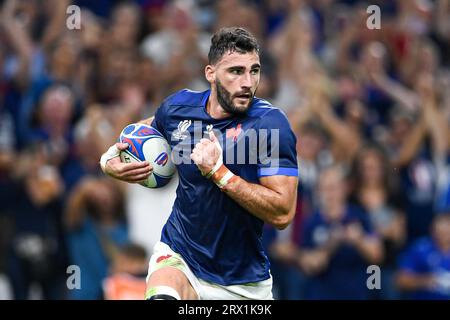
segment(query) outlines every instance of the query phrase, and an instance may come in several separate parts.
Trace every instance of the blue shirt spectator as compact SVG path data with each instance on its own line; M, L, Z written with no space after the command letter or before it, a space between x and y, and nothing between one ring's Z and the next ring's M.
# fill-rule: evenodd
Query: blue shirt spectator
M369 291L366 285L367 275L366 270L369 265L354 246L343 244L336 248L329 260L327 267L321 272L312 278L308 287L307 299L367 299L369 295ZM372 228L366 215L359 209L353 206L348 206L341 220L337 225L329 222L320 211L315 213L307 222L305 226L303 248L310 249L315 249L320 247L323 240L330 237L332 232L338 228L342 228L348 226L353 223L360 223L365 233L372 233Z
M128 232L125 224L119 223L106 228L100 226L91 219L87 218L80 227L68 235L68 246L72 263L78 266L81 270L80 289L76 289L70 290L68 297L71 299L102 299L102 282L107 276L111 258L105 249L108 245L121 246L126 244L128 240Z
M422 238L413 243L407 251L401 256L399 264L398 283L399 287L407 293L407 298L422 300L450 300L450 212L443 214L439 214L433 219L432 236Z
M358 207L349 205L346 199L347 195L343 173L336 166L322 171L319 180L319 199L320 205L318 210L306 220L303 233L302 250L302 260L301 265L306 274L310 276L310 280L306 294L306 299L369 299L369 291L366 284L367 278L367 265L374 263L379 263L383 255L380 241L373 232L372 227L367 215Z
M72 299L102 299L102 282L108 274L108 268L121 247L128 242L128 230L123 218L123 195L116 185L107 180L94 178L88 178L80 181L70 194L65 214L65 225L67 229L67 239L70 262L81 269L80 289L69 290L68 296Z

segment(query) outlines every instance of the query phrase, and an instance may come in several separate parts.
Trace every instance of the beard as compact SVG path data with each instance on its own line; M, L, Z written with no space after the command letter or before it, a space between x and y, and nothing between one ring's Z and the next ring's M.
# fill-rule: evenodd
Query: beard
M237 93L233 95L227 90L223 87L219 80L216 81L216 86L217 98L220 105L226 112L231 114L240 115L246 114L250 106L254 96L254 93L251 92L251 90L243 91ZM233 104L233 98L241 96L242 95L248 95L248 102L246 105L242 105L236 106L238 105Z

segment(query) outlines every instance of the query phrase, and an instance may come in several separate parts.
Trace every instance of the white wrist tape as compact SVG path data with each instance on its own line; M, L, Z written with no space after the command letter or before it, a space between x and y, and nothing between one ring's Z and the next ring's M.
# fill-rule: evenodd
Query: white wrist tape
M145 300L168 300L163 297L168 296L176 299L177 300L181 300L181 298L177 291L171 287L167 286L157 286L148 289L145 295ZM154 297L154 299L150 298Z
M228 171L219 181L215 182L218 187L222 189L222 188L226 186L232 177L233 178L235 176L232 172L228 170Z
M215 165L211 171L205 175L207 179L211 178L212 175L222 166L223 162L223 151L221 146L218 140L217 139L215 143L219 152L219 157Z
M120 150L114 145L113 145L101 156L100 161L100 165L103 171L105 171L105 168L107 161L120 155Z
M206 173L206 178L208 179L222 166L223 162L222 156L221 158L220 156L217 162L211 171L207 174Z

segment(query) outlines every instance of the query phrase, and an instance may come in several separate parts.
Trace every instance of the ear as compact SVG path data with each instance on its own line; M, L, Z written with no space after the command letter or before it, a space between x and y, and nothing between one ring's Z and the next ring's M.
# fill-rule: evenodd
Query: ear
M205 77L210 84L216 83L215 82L215 70L214 66L211 65L207 65L205 68Z

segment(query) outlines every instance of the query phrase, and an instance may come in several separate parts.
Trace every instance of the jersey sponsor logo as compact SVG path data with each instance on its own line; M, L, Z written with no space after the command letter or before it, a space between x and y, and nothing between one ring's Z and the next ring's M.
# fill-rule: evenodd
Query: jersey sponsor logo
M172 139L177 140L183 140L187 138L188 136L187 129L191 126L192 122L191 120L182 120L184 121L180 121L177 128L172 134Z

